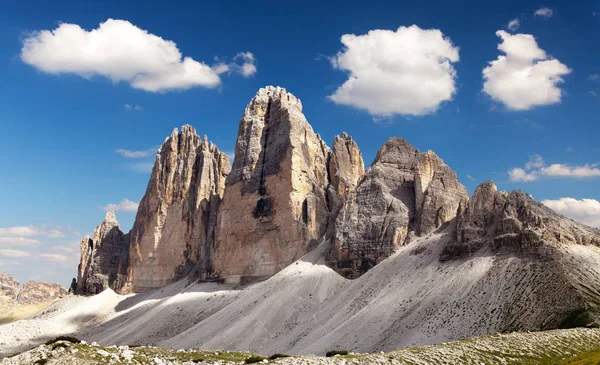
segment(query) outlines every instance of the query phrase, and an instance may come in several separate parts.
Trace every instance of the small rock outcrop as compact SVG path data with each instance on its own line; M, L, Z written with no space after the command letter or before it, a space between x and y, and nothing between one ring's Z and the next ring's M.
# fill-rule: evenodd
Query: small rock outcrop
M546 256L551 253L552 247L556 247L561 244L600 245L600 231L576 222L560 215L538 202L534 201L532 197L521 191L508 192L498 191L496 185L490 181L486 181L477 187L473 195L468 202L463 202L457 215L456 224L456 239L444 248L441 258L443 260L466 257L485 246L497 253L511 253L518 252Z
M33 304L42 302L55 300L63 297L68 294L67 290L57 283L49 283L30 281L24 283L22 290L19 292L18 303L21 304Z
M87 236L80 242L80 263L78 268L77 289L78 294L86 295L97 294L108 288L121 288L125 282L128 264L129 250L129 236L121 231L117 220L114 211L110 211L106 213L104 221L96 228L92 237Z
M6 273L0 272L0 304L6 302L11 303L16 301L19 293L19 289L20 285L12 276Z
M211 249L213 244L218 211L225 185L225 180L231 168L227 156L205 137L200 138L193 127L185 124L179 132L176 128L159 149L146 192L140 203L133 228L130 233L129 264L126 286L121 291L142 291L163 286L175 281L195 270L201 278L211 269Z
M309 251L326 232L330 214L326 193L329 184L328 163L330 150L308 123L302 112L302 104L296 97L279 87L267 87L261 89L247 106L240 122L232 172L227 178L225 192L219 214L214 255L214 275L232 281L248 280L271 276Z
M428 234L454 218L461 202L469 199L465 187L459 183L456 175L440 158L430 151L422 153L401 138L390 138L379 150L372 166L360 181L355 192L351 193L337 216L331 252L329 258L331 265L344 275L351 278L359 276L393 253L401 246L409 242L412 236Z

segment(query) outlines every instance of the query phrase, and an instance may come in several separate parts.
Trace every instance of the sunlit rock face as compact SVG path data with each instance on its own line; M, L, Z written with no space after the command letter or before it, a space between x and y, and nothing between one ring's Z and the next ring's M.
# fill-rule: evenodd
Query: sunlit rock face
M218 218L213 271L215 276L235 281L264 277L272 275L306 253L323 237L327 229L330 214L326 195L329 179L327 166L330 150L308 123L303 115L301 101L281 87L267 87L260 90L248 105L240 121L233 168L227 179L225 192Z
M231 168L227 156L205 137L200 138L193 127L185 124L179 132L176 128L159 149L146 192L140 203L133 228L130 233L129 262L126 282L122 291L142 291L167 285L193 272L202 279L211 268L211 250L215 234L214 230L227 176Z

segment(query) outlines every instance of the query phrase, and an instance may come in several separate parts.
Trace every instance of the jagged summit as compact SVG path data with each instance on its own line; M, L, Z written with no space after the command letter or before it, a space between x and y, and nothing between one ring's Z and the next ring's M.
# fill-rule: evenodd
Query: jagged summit
M206 136L200 137L192 126L186 125L174 130L158 150L146 193L140 203L133 229L127 235L120 231L114 214L110 212L91 238L86 237L81 245L80 286L83 292L90 293L109 287L121 292L140 291L163 286L189 274L204 280L247 282L272 276L325 240L332 244L325 255L330 266L346 277L357 278L415 239L443 231L449 237L439 257L443 261L468 258L482 250L520 254L549 251L544 247L569 244L600 245L599 232L560 216L521 192L499 192L493 182L483 182L470 198L452 169L432 151L420 152L402 137L391 137L379 149L371 167L366 170L359 147L347 132L335 137L331 149L312 128L302 113L302 101L282 87L267 86L258 90L240 117L233 164Z
M115 214L114 210L109 210L105 215L105 217L103 223L107 225L118 226L119 224Z

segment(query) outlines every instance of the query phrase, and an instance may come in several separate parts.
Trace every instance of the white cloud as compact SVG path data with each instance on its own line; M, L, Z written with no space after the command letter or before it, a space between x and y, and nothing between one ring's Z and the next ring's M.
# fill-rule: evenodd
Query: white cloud
M507 28L512 31L513 31L517 30L520 26L520 22L517 18L513 19L508 23Z
M139 204L130 200L126 198L119 203L118 204L112 203L109 204L99 208L101 209L108 212L109 211L137 211L138 206Z
M525 164L525 169L530 170L536 168L540 168L544 166L544 162L542 157L541 156L536 154L531 157L529 161Z
M398 114L405 115L425 115L435 112L442 102L451 100L456 90L455 82L456 72L451 63L459 62L459 49L438 29L425 30L413 25L409 27L400 26L397 30L372 30L363 35L345 34L340 39L345 48L330 59L333 67L340 70L348 71L349 77L329 98L336 103L356 107L377 116Z
M0 247L26 246L36 246L41 243L40 242L39 240L31 238L20 237L6 236L7 237L0 236Z
M138 105L124 104L125 109L129 110L142 111L143 109L142 107Z
M258 71L255 65L255 60L254 55L250 52L243 52L238 54L234 57L234 61L240 58L243 62L242 65L239 65L239 72L245 77L249 77L253 75Z
M39 257L44 260L47 261L56 262L61 263L66 262L70 259L68 257L60 254L40 254Z
M21 258L28 257L32 256L28 252L20 250L8 249L0 249L0 256L4 257L13 258Z
M41 242L35 237L60 238L65 237L65 234L60 230L56 228L36 227L32 225L27 226L17 226L4 228L0 228L0 247L29 246L38 246Z
M44 30L33 33L24 40L21 55L22 61L44 72L53 74L72 73L87 78L95 76L103 76L115 82L125 81L135 88L153 92L164 92L172 90L183 90L195 87L204 87L213 88L220 84L219 70L189 57L183 57L175 42L160 37L140 28L125 20L108 19L95 29L88 31L75 24L62 23L55 30Z
M156 153L156 149L153 148L151 149L136 151L124 149L117 149L116 152L117 153L126 158L144 158L152 156Z
M46 230L45 235L46 237L55 238L60 238L65 237L65 234L61 231L57 229L51 229L47 231Z
M503 40L497 48L506 55L501 55L487 67L483 69L484 84L483 91L493 99L502 103L512 110L528 110L536 106L553 104L561 101L562 91L557 85L563 81L562 76L572 72L569 68L556 59L550 58L543 49L539 48L535 38L529 34L511 34L499 29L495 34Z
M544 200L542 203L557 212L575 220L594 227L600 228L600 201L593 199L582 199L580 200L568 197L564 197L556 200Z
M525 168L513 168L508 172L510 180L514 182L529 182L537 180L543 177L583 178L596 177L600 177L600 167L596 164L588 164L572 166L568 164L556 164L546 165L541 156L537 155L531 157L529 162L525 164Z
M597 81L600 82L600 74L591 74L589 77L589 79L593 81Z
M8 236L29 237L42 235L41 234L40 230L32 226L14 226L16 227L0 228L0 236Z
M474 179L470 174L467 174L466 176L469 180L474 181L475 181L475 177Z
M550 18L554 15L554 11L550 8L546 7L543 7L535 11L534 15L546 18Z

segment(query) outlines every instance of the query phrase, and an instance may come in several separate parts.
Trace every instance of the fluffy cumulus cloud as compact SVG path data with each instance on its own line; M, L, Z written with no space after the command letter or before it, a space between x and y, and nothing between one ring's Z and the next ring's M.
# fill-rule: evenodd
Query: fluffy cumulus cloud
M363 109L376 116L403 115L423 115L435 112L442 102L451 100L456 90L455 82L456 72L452 64L459 61L459 49L438 29L422 29L415 25L408 27L401 26L396 30L372 30L363 35L345 34L340 39L345 48L330 59L334 68L348 72L349 77L329 98L336 103Z
M100 208L105 211L129 211L129 212L133 211L137 211L137 209L139 204L126 198L120 202L115 204L116 203L111 203L105 206L101 207Z
M593 199L582 199L580 200L568 197L555 200L544 200L542 203L557 212L575 220L594 227L600 228L600 201Z
M550 165L546 165L542 157L535 154L523 168L517 167L512 169L508 172L510 180L514 182L530 182L545 177L581 178L600 177L600 168L598 164L573 165L556 163Z
M553 104L561 101L562 91L557 85L563 82L562 76L572 72L569 68L556 59L550 58L543 49L539 47L534 37L529 34L511 34L499 29L495 34L503 40L497 48L506 55L501 55L483 70L484 84L483 91L493 99L502 103L511 110L528 110L536 106Z
M32 34L24 40L21 55L22 61L44 72L53 74L72 73L88 78L97 75L106 77L115 82L123 81L129 83L132 87L152 92L163 92L171 90L183 90L195 87L216 87L221 83L220 74L227 71L238 71L234 66L227 66L225 70L222 64L211 66L188 57L184 57L174 42L160 37L140 28L125 20L109 19L90 32L75 24L62 23L55 30L43 30ZM254 57L250 60L244 57L240 73L247 76L243 69L250 69L245 64L254 65Z
M519 19L513 19L507 24L507 28L512 31L513 31L517 30L520 26L520 22Z
M534 15L537 16L545 18L551 18L554 14L554 13L553 9L546 7L542 7L535 11Z

